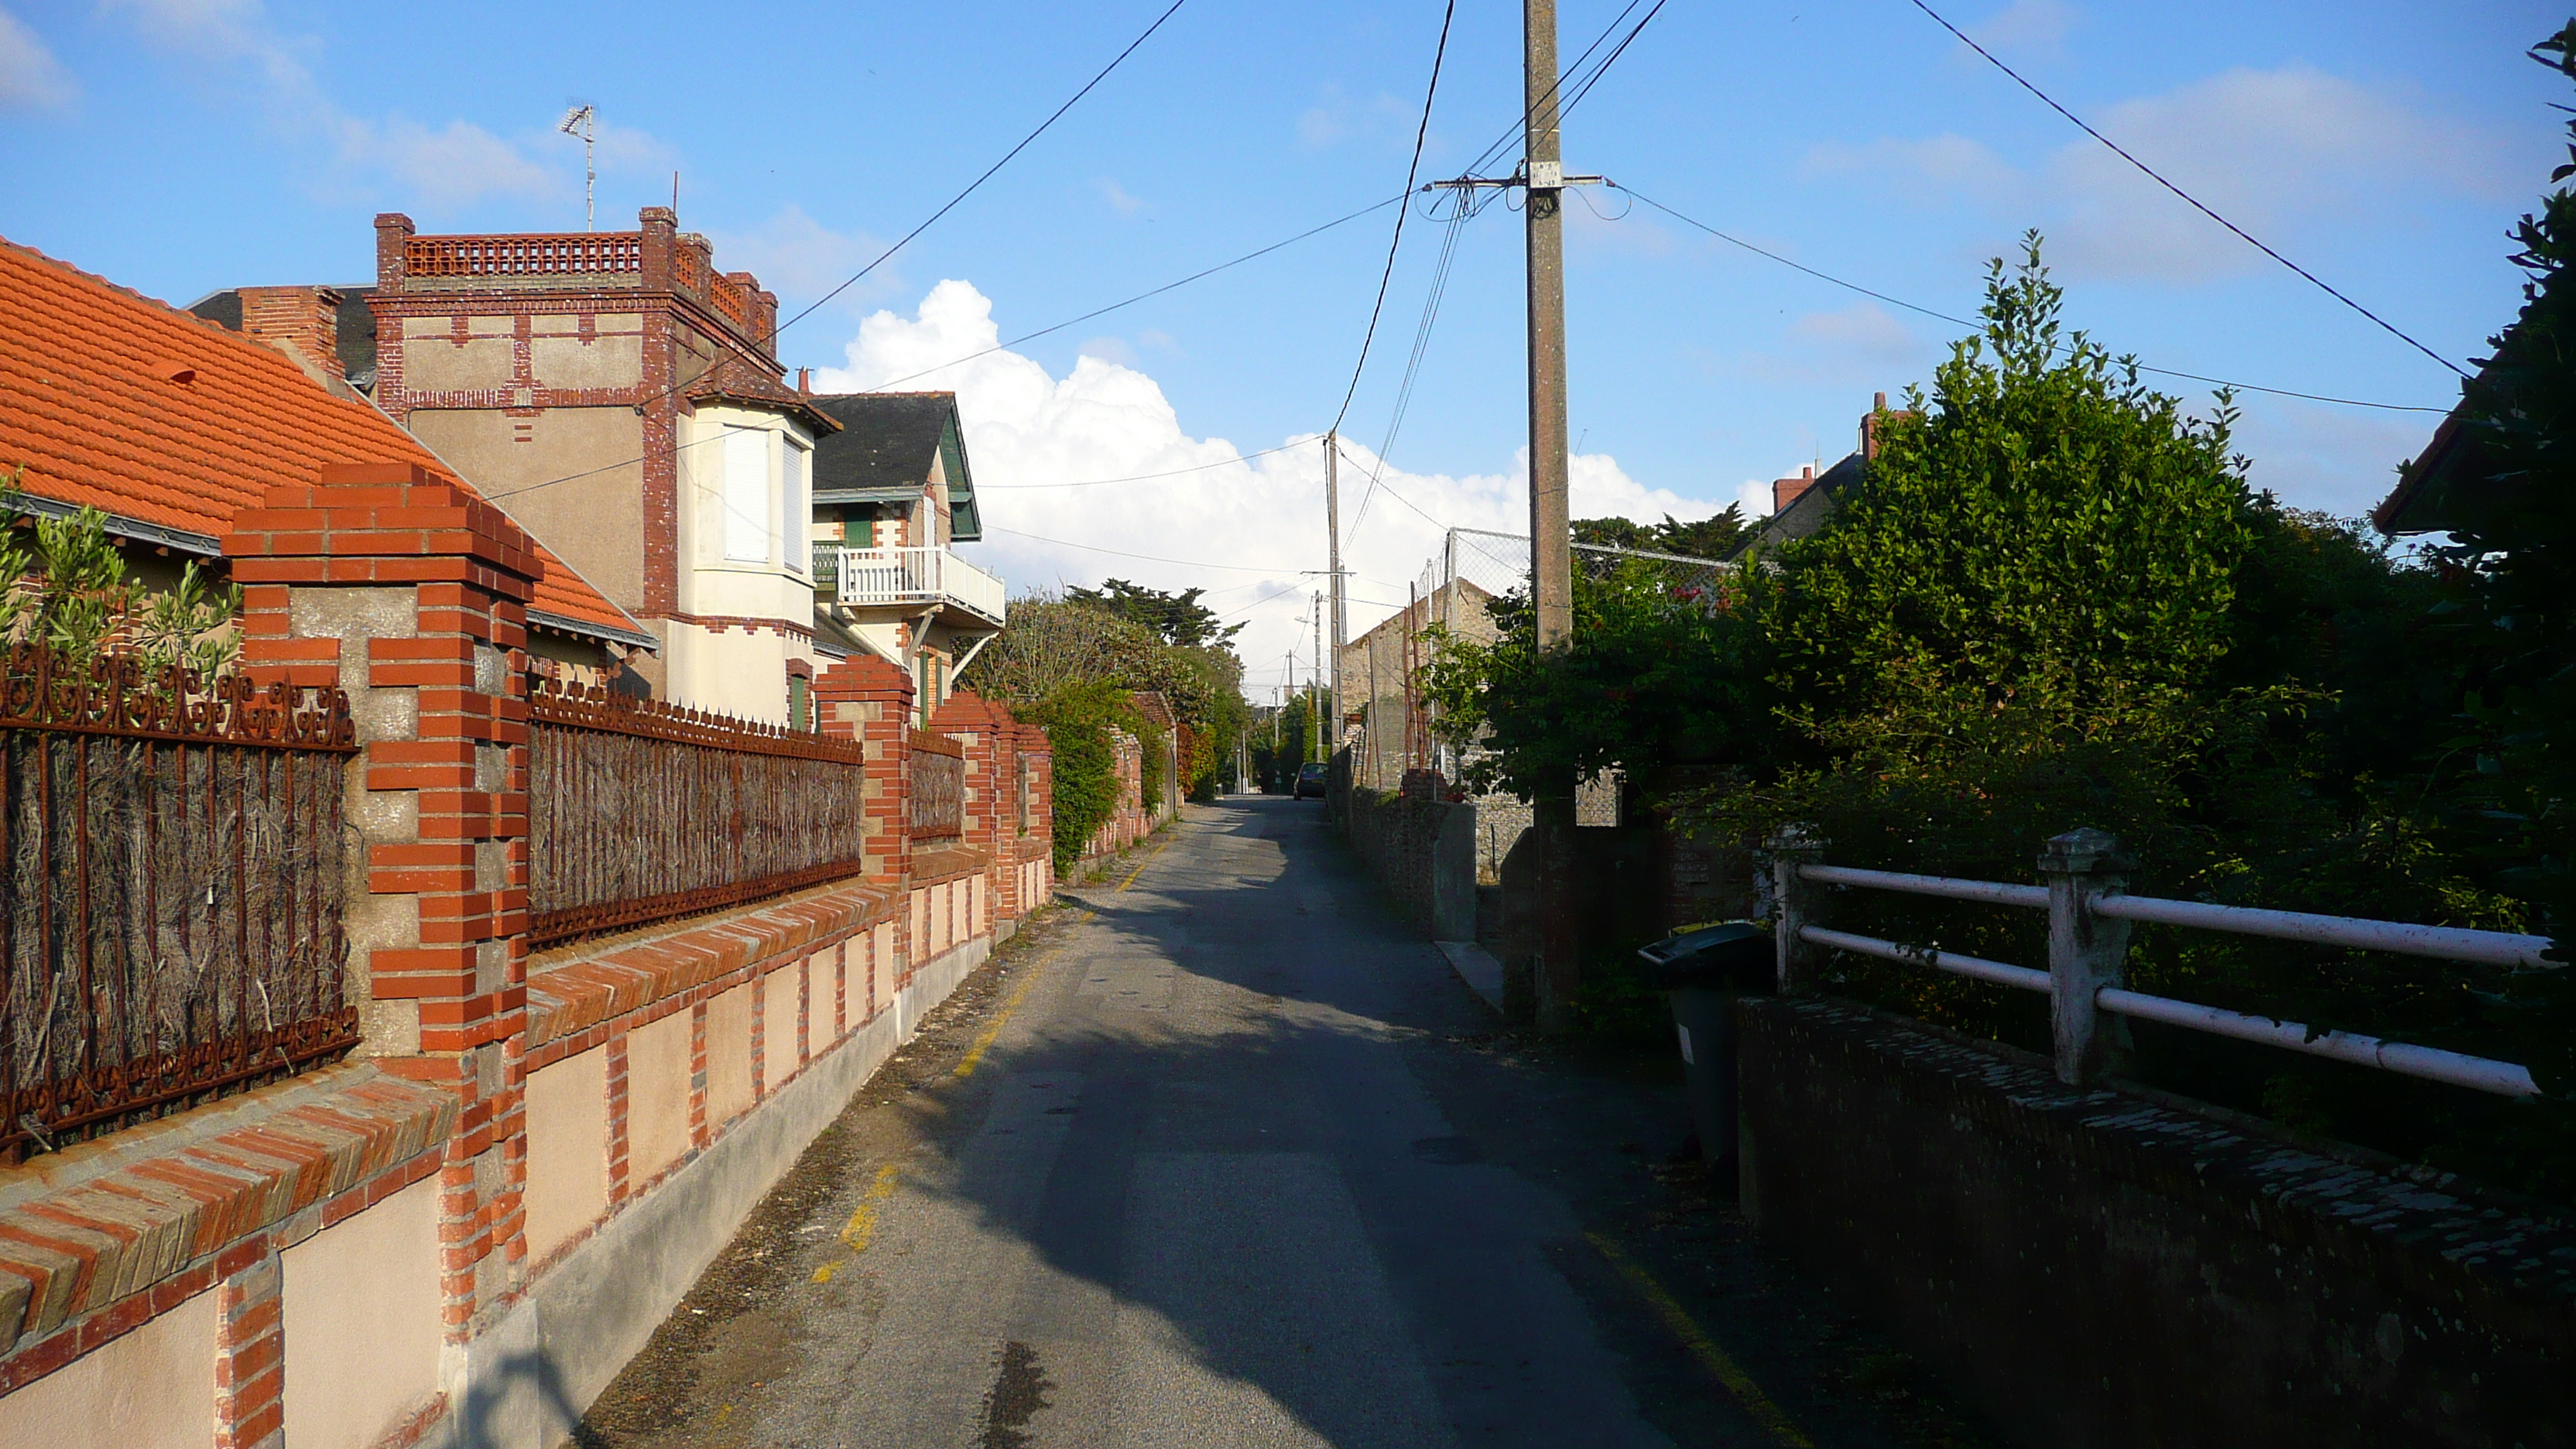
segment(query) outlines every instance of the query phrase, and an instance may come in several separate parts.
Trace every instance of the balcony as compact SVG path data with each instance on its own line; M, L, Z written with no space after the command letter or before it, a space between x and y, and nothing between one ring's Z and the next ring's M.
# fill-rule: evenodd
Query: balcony
M836 589L837 603L852 608L937 606L961 612L997 628L1005 621L1005 585L1001 579L970 564L944 548L924 546L817 549L817 582Z

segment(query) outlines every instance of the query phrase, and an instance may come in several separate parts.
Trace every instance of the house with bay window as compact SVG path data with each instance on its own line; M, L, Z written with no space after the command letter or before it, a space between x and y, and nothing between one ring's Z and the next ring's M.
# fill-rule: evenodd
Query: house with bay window
M376 219L377 276L363 298L373 320L371 385L374 403L495 500L650 632L656 646L621 683L633 691L749 720L807 727L806 684L847 649L816 640L809 480L815 448L841 426L785 380L775 353L778 302L749 272L719 272L707 239L680 231L670 208L644 207L632 232L423 236L399 213Z
M898 664L913 676L922 719L926 722L954 692L954 680L976 653L1000 633L1006 618L1004 581L957 554L955 546L981 540L981 521L954 392L815 394L808 401L839 427L817 441L813 458L814 580L818 625Z

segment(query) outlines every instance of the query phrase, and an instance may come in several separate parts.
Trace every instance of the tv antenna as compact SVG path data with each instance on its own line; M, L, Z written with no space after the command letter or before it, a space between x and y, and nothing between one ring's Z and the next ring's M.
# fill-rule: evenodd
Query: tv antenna
M595 222L595 175L594 155L596 120L595 108L591 103L575 101L559 122L558 129L565 134L578 137L584 142L585 160L585 232L593 230Z

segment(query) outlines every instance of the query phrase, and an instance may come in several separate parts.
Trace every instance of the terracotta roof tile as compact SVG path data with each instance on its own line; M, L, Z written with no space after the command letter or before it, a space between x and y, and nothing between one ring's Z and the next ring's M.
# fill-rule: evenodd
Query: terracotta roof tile
M190 532L222 536L236 510L255 503L275 483L314 478L325 464L418 462L471 489L413 437L365 402L332 394L280 352L0 238L0 470L24 467L22 486L28 494ZM636 622L538 543L546 574L536 584L531 609L624 635L642 634Z

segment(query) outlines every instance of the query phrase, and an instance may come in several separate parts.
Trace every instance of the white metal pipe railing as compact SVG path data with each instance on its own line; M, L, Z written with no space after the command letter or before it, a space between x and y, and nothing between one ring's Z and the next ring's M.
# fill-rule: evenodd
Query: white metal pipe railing
M1906 964L1917 965L2007 986L2046 993L2051 983L2047 972L1930 948L1914 946L1809 925L1800 929L1801 938L1811 943Z
M2100 988L2094 998L2098 1008L2131 1018L2153 1021L2503 1095L2536 1096L2537 1085L2523 1066L2444 1050L2337 1031L2314 1033L2307 1024L2257 1016L2115 988ZM1813 944L2044 994L2052 989L2049 972L1814 926L1801 927L1800 938Z
M1808 881L2021 907L2045 909L2049 900L2046 887L1823 865L1803 866L1800 874Z
M2095 914L2113 919L2204 928L2238 934L2518 968L2540 968L2550 965L2541 956L2552 945L2548 937L2352 918L2114 894L2094 903Z
M2522 1065L2286 1021L2130 991L2120 981L2129 923L2139 921L2524 969L2556 967L2542 958L2551 938L2129 896L2123 892L2128 864L2111 837L2084 830L2054 839L2041 863L2051 885L2035 886L1824 865L1821 841L1806 827L1789 827L1771 839L1781 987L1792 992L1806 985L1806 946L1845 951L2049 995L2059 1077L2073 1084L2097 1075L2107 1055L2093 1024L2097 1010L2508 1096L2537 1096L2537 1083ZM1831 929L1813 922L1819 903L1812 886L1844 886L2049 911L2051 969L2044 971Z

